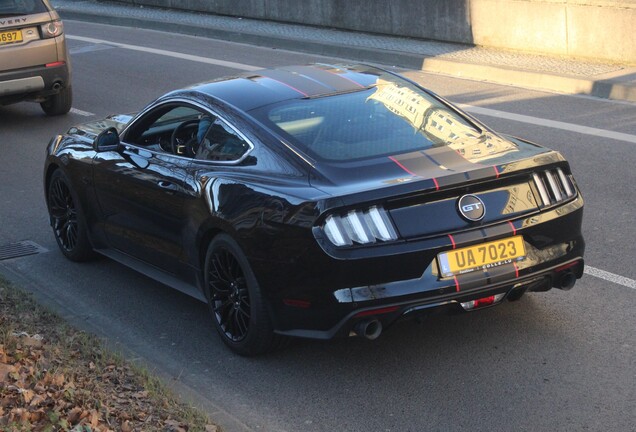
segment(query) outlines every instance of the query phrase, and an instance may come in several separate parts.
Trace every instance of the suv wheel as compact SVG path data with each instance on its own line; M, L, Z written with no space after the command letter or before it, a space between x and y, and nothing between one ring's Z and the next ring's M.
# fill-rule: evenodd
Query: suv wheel
M60 90L60 92L47 98L44 102L40 103L42 109L47 115L52 116L61 115L65 114L69 112L72 106L72 86L68 84L68 86Z

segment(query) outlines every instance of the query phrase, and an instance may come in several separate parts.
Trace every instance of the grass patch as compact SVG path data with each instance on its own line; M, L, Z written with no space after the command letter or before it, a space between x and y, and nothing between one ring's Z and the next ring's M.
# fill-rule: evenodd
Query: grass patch
M178 432L195 431L216 432L221 430L195 409L180 402L160 380L141 367L127 362L119 355L108 350L96 337L73 328L60 318L36 303L29 295L13 287L0 276L0 430L8 432L27 431L71 431L78 432L101 431L171 431Z

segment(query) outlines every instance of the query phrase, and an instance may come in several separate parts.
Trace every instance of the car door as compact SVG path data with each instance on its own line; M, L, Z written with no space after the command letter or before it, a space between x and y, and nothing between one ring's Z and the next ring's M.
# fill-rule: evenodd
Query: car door
M185 153L185 145L192 136L196 137L196 126L202 110L180 102L163 104L138 117L123 134L121 143L116 150L98 152L94 160L94 183L97 199L103 215L102 228L108 243L112 248L171 273L177 273L184 254L183 234L188 222L187 211L190 201L196 198L196 188L187 172L192 158ZM175 128L187 122L191 123L189 127L181 132L182 136L174 137Z

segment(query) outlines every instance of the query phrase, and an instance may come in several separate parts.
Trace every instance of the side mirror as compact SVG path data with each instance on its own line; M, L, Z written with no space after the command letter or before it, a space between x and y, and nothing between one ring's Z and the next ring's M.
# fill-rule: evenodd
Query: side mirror
M120 140L118 132L116 128L111 127L104 130L98 134L94 141L93 146L94 150L98 152L111 151L116 150L120 144Z

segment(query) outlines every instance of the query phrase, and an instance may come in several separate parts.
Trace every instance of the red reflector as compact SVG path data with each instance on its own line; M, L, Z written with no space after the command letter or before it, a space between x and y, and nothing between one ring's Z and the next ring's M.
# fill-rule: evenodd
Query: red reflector
M580 261L576 261L559 267L555 269L555 272L560 272L564 270L568 269L577 265L581 262Z
M495 295L491 296L475 300L474 303L474 307L476 308L491 305L495 302Z
M62 66L66 63L63 61L59 61L57 62L49 63L44 66L46 67L55 67Z
M308 301L301 300L295 299L283 299L283 303L288 306L306 309L310 307L311 305L312 304Z
M385 314L393 312L394 312L399 309L398 308L397 306L392 306L394 307L389 307L378 309L369 310L360 312L355 315L355 317L363 317L372 315Z

